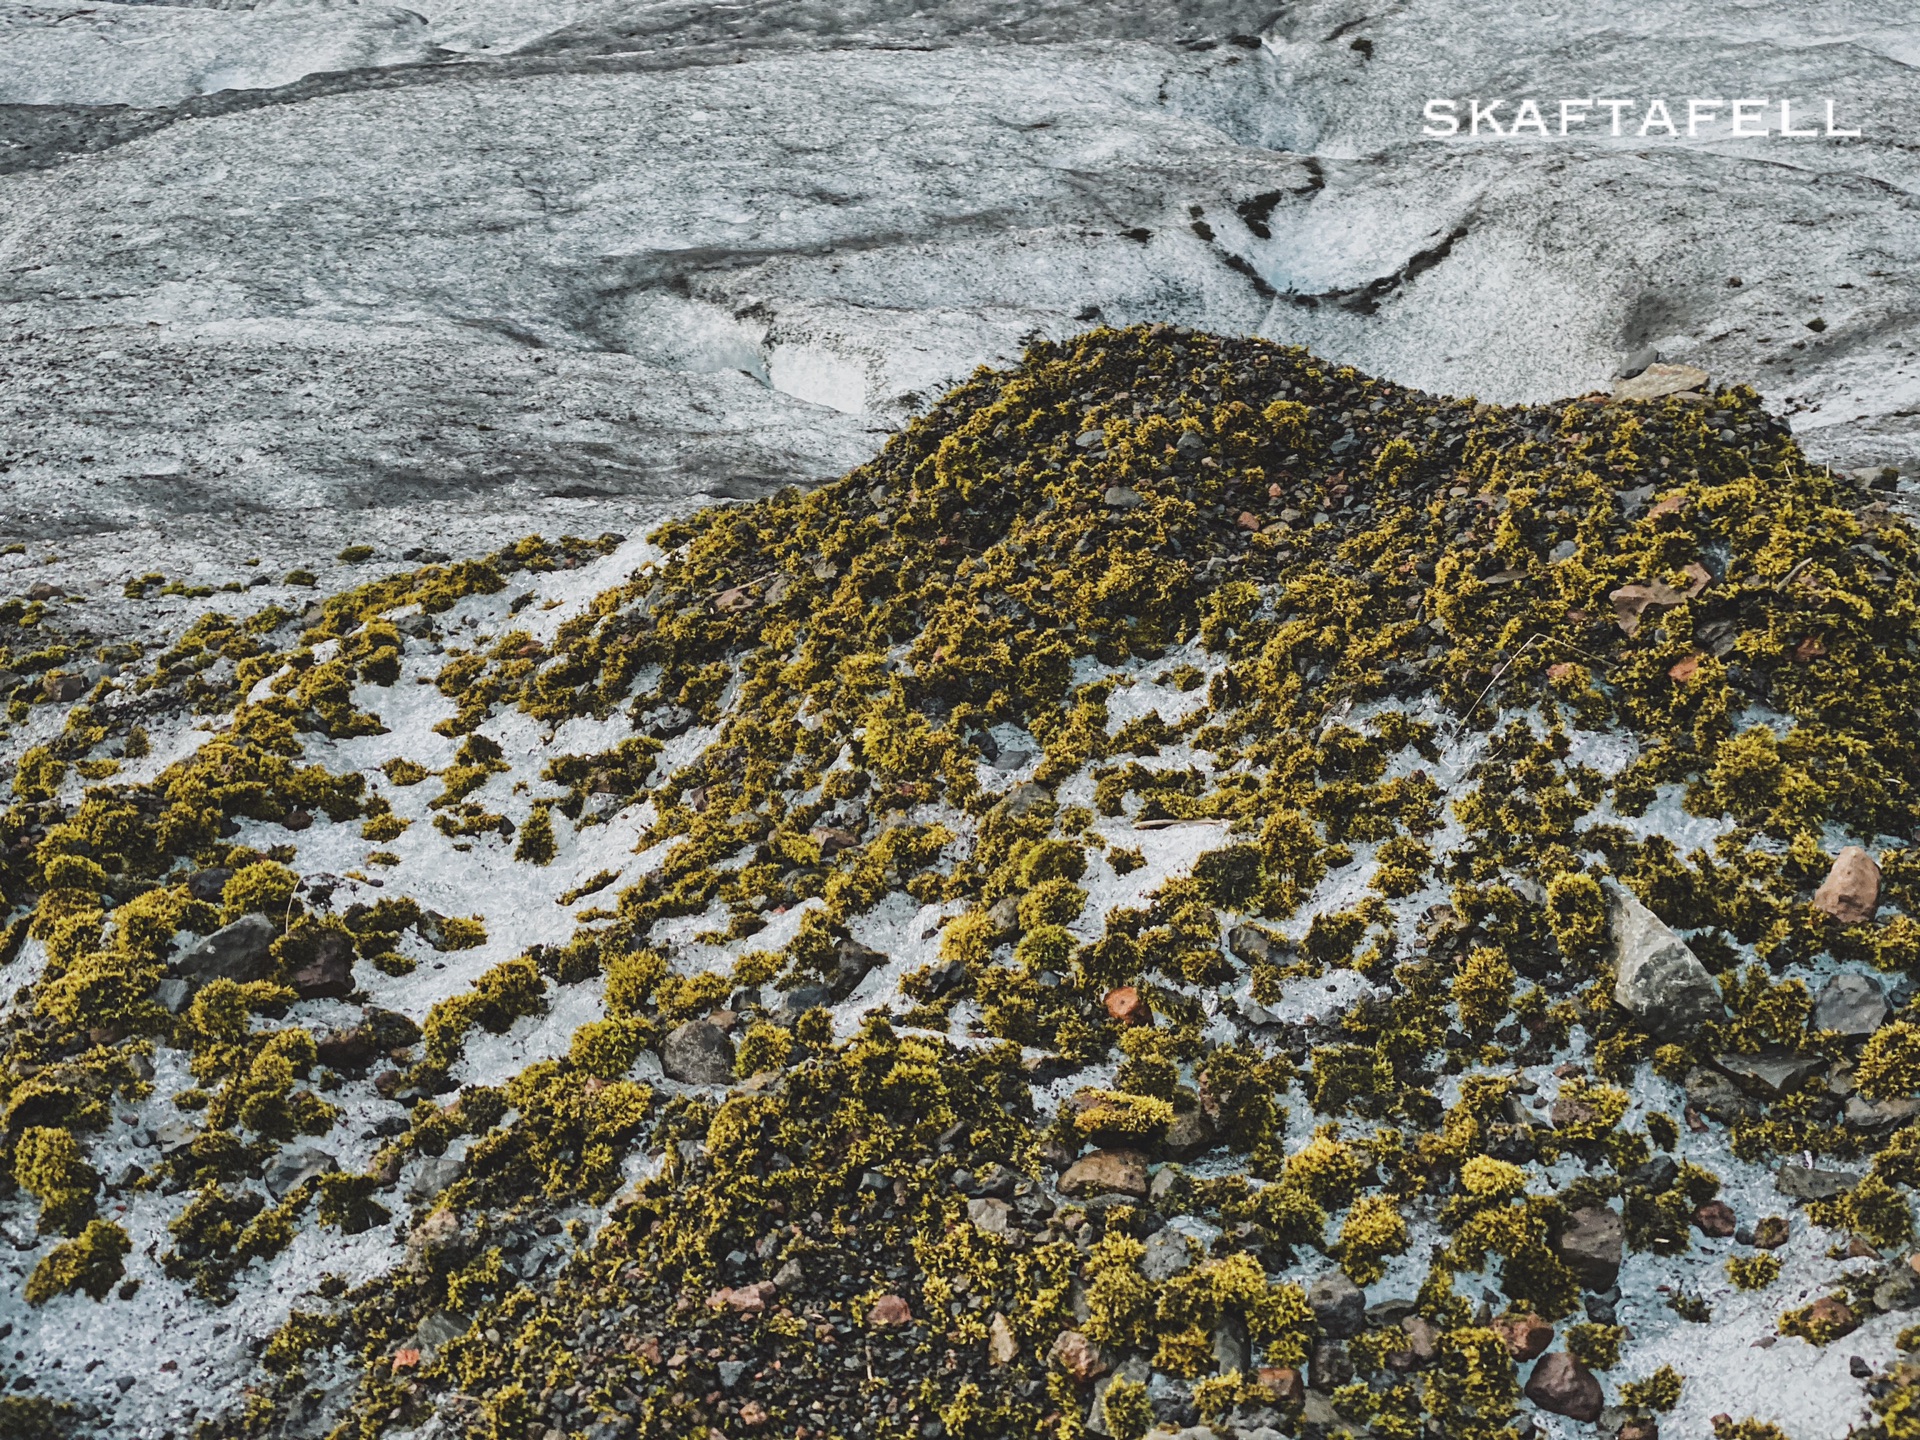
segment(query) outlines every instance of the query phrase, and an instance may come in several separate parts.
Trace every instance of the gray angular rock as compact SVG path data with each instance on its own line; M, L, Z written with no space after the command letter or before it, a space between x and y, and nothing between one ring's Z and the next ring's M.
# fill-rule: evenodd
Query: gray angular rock
M1799 1088L1800 1082L1824 1069L1826 1061L1820 1057L1773 1053L1748 1056L1715 1055L1715 1063L1730 1076L1749 1090L1773 1099Z
M1018 818L1028 815L1044 806L1054 803L1054 793L1044 785L1029 781L1014 787L1000 803L1009 817Z
M1317 1322L1328 1335L1338 1338L1346 1338L1359 1334L1365 1325L1365 1295L1345 1274L1338 1271L1329 1271L1315 1278L1308 1286L1306 1297Z
M1608 1207L1592 1206L1573 1210L1553 1247L1587 1291L1602 1292L1610 1290L1617 1280L1624 1252L1624 1229L1620 1215Z
M1291 948L1259 927L1244 923L1233 926L1229 931L1227 939L1229 952L1247 964L1270 963Z
M171 967L174 973L197 986L221 978L244 982L267 978L271 969L270 948L278 935L278 928L265 914L248 914L193 944L174 959Z
M1342 1340L1323 1337L1315 1341L1308 1359L1308 1385L1313 1390L1329 1394L1353 1379L1354 1368L1346 1346Z
M192 986L187 980L177 977L168 977L159 981L155 988L154 999L171 1014L177 1014L184 1009L192 994Z
M408 1197L416 1201L426 1201L437 1197L458 1179L462 1169L462 1161L452 1156L444 1155L427 1159L408 1186Z
M969 1222L976 1228L987 1234L1004 1239L1015 1231L1013 1206L1007 1201L999 1198L985 1197L970 1200L967 1205Z
M1613 999L1661 1039L1678 1038L1705 1021L1724 1018L1725 1010L1718 987L1702 963L1678 936L1624 888L1609 882L1609 926L1616 980Z
M1775 1173L1775 1188L1781 1194L1797 1200L1829 1200L1847 1193L1861 1179L1858 1174L1787 1163L1782 1165Z
M415 1336L418 1346L424 1351L436 1350L463 1334L470 1328L471 1322L467 1317L456 1312L441 1310L432 1313L418 1326Z
M262 1177L267 1190L277 1199L282 1198L307 1180L338 1169L338 1160L331 1154L315 1147L302 1147L281 1152L266 1163Z
M1215 1370L1219 1373L1238 1372L1244 1375L1249 1374L1250 1353L1248 1336L1245 1325L1236 1317L1228 1316L1216 1324L1212 1337L1211 1347Z
M1163 1229L1154 1233L1145 1243L1145 1253L1140 1266L1141 1274L1151 1282L1163 1282L1191 1268L1194 1262L1186 1236L1173 1229Z
M1701 1114L1722 1124L1731 1124L1740 1119L1758 1118L1762 1108L1757 1102L1745 1094L1728 1076L1704 1067L1694 1067L1687 1073L1683 1086L1688 1105Z
M695 1020L684 1023L669 1032L661 1046L662 1071L671 1079L687 1084L720 1085L729 1083L733 1078L735 1047L730 1037L716 1025L706 1020Z
M1850 1037L1866 1037L1878 1030L1888 1017L1889 1005L1881 984L1873 977L1855 972L1843 972L1833 976L1822 986L1815 999L1811 1022L1815 1029L1835 1032Z
M1002 939L1017 937L1020 932L1018 909L1018 896L1008 895L994 902L987 910L987 919L992 926L996 937Z

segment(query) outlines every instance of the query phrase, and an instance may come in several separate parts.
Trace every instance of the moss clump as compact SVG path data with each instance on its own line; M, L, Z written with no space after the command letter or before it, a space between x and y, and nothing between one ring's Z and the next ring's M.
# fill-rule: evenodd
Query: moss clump
M1752 1256L1735 1256L1727 1258L1726 1269L1729 1279L1739 1290L1748 1291L1766 1288L1779 1278L1781 1263L1778 1257L1769 1253Z
M520 826L514 855L516 859L530 864L542 866L550 863L558 851L549 806L536 805L526 821Z
M21 1132L14 1146L13 1165L15 1182L41 1204L40 1232L76 1236L94 1216L94 1197L100 1183L98 1174L85 1162L77 1139L67 1130L32 1126Z
M27 1280L23 1294L30 1305L39 1305L61 1294L84 1293L98 1302L124 1275L124 1257L131 1251L131 1242L123 1228L111 1222L93 1219L77 1237L60 1244L37 1264Z

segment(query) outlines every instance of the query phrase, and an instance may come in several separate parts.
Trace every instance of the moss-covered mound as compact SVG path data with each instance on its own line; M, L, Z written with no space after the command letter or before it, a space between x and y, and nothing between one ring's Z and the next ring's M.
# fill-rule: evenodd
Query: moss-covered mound
M189 1052L195 1088L170 1100L202 1127L135 1184L189 1190L168 1272L217 1299L308 1221L360 1233L395 1221L424 1160L457 1161L415 1207L392 1272L353 1291L331 1282L267 1345L256 1395L211 1433L274 1434L338 1418L316 1378L359 1364L345 1433L558 1437L1142 1435L1154 1423L1470 1439L1513 1432L1544 1329L1570 1369L1643 1418L1681 1401L1675 1371L1635 1374L1612 1283L1622 1252L1674 1258L1735 1232L1726 1292L1764 1294L1807 1231L1720 1205L1718 1165L1820 1156L1832 1183L1782 1179L1779 1201L1890 1261L1911 1241L1920 1032L1903 980L1919 966L1920 547L1884 505L1810 466L1751 391L1506 409L1412 393L1283 347L1158 328L1096 333L969 382L843 481L669 524L648 564L541 631L544 576L612 552L617 536L406 575L251 625L210 620L144 684L145 703L231 658L192 699L232 724L150 782L74 791L66 772L113 738L97 703L21 765L4 828L10 944L42 943L46 973L12 1008L4 1075L7 1164L66 1240L40 1290L110 1294L126 1238L97 1215L86 1138L148 1089L156 1045ZM616 816L639 816L635 863L553 887L578 920L413 1018L371 1009L358 1065L299 1023L329 954L391 976L486 939L487 894L464 922L407 899L407 863L391 868L379 902L335 909L284 852L231 843L239 822L358 826L369 844L396 843L421 763L331 769L308 754L387 729L384 694L429 672L445 700L432 843L554 867ZM375 1054L411 1115L368 1165L263 1194L255 1179L297 1135L322 1133ZM478 1078L468 1050L588 982L605 998L563 1055ZM1703 975L1685 1024L1622 981L1633 895ZM164 1003L183 942L253 916L269 927L265 961ZM1781 1331L1823 1341L1915 1298L1911 1269L1884 1262ZM436 614L527 580L489 642L424 659ZM1874 903L1814 897L1846 840L1877 855ZM1814 995L1840 969L1892 992L1836 1029ZM1876 1381L1889 1434L1914 1434L1904 1388ZM595 748L556 754L524 738L592 732ZM1705 1320L1710 1301L1676 1285L1670 1313Z

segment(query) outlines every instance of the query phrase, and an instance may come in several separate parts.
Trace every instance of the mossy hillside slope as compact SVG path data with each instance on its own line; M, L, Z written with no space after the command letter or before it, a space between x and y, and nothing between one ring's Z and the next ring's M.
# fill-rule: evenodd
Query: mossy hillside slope
M1870 1164L1868 1179L1815 1214L1894 1248L1909 1239L1907 1130L1841 1119L1828 1073L1852 1060L1847 1040L1811 1027L1809 981L1837 965L1908 972L1914 961L1914 537L1869 497L1805 467L1785 430L1744 393L1525 410L1439 400L1334 369L1296 350L1165 330L1098 333L973 379L842 482L671 524L662 559L539 638L512 627L433 674L459 748L409 833L393 800L368 801L362 777L297 762L382 724L380 690L425 675L404 615L443 576L412 577L334 598L280 645L263 642L248 683L274 676L283 702L238 702L284 778L184 823L133 871L95 819L38 841L17 893L49 936L89 889L152 872L114 951L89 950L98 918L70 939L31 1003L53 1005L64 976L109 971L123 1015L82 990L66 1029L28 1028L58 1063L137 1097L146 1044L191 1049L208 1130L194 1142L198 1209L179 1272L217 1299L309 1206L326 1225L367 1230L406 1208L394 1182L428 1157L459 1156L458 1179L414 1214L407 1259L389 1277L304 1312L267 1348L280 1380L227 1428L263 1432L292 1422L325 1351L366 1365L349 1428L370 1435L437 1421L473 1433L1076 1434L1088 1414L1088 1369L1058 1354L1064 1331L1119 1371L1102 1410L1113 1433L1139 1433L1152 1417L1496 1435L1510 1426L1528 1370L1479 1307L1481 1285L1605 1372L1621 1345L1561 1251L1569 1217L1617 1207L1631 1252L1673 1257L1721 1183L1694 1153ZM328 1105L297 1078L315 1070L313 1041L243 1023L247 1014L299 1018L275 987L336 924L371 969L406 970L410 928L448 948L471 940L404 897L409 859L386 873L390 897L371 910L294 900L280 860L230 852L221 807L360 826L370 843L446 843L536 870L558 864L610 817L637 814L645 864L583 880L596 908L467 992L389 1024L412 1122L361 1172L320 1176L269 1205L251 1177ZM208 986L178 1024L147 993L173 933L252 911L195 912L186 876L196 865L283 886L281 971L232 993ZM1602 879L1620 880L1693 941L1728 1000L1727 1019L1658 1038L1612 1002ZM503 1031L596 975L605 1005L564 1054L510 1076L473 1076L469 1038ZM1332 1269L1414 1306L1435 1336L1430 1356L1388 1312L1308 1366L1320 1385L1304 1419L1281 1372L1334 1340L1303 1282ZM1785 1051L1809 1064L1783 1092L1721 1109L1699 1133L1636 1096ZM732 1092L641 1080L641 1052L713 1013L731 1037ZM84 1225L86 1115L35 1112L39 1176L53 1224ZM528 1233L619 1191L626 1156L662 1157L558 1278L519 1261ZM1886 901L1876 919L1840 925L1807 903L1840 837L1879 854ZM941 924L938 958L875 996L862 982L904 914ZM1876 1103L1909 1090L1913 1033L1903 1015L1866 1045L1860 1091ZM1155 857L1162 826L1217 821L1218 844L1095 909ZM558 757L517 753L495 737L592 721L610 748ZM44 835L148 794L105 787L69 815L45 775L34 813ZM1358 973L1361 1002L1314 1015L1288 1006L1327 975ZM1684 808L1717 837L1683 854L1641 816ZM1146 1264L1171 1218L1205 1242L1179 1268ZM1605 1380L1632 1404L1675 1403L1667 1381ZM1126 1174L1127 1156L1174 1167L1149 1197ZM1632 759L1589 764L1593 736L1630 737ZM1523 1097L1557 1092L1543 1125Z

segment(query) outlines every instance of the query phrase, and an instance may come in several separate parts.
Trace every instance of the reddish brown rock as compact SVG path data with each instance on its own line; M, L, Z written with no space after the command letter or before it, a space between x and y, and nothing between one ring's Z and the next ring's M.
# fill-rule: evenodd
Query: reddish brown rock
M326 929L320 933L306 956L288 975L288 984L302 999L325 998L344 998L353 992L352 968L354 956L352 938L341 932Z
M1805 1318L1809 1328L1819 1328L1827 1330L1831 1338L1837 1338L1851 1332L1858 1327L1860 1320L1848 1305L1830 1296L1823 1296L1806 1309Z
M1537 1363L1525 1389L1525 1396L1541 1409L1587 1423L1597 1420L1605 1403L1600 1383L1581 1362L1570 1354L1560 1351L1545 1355Z
M756 1401L749 1400L742 1405L738 1413L739 1422L747 1429L761 1429L769 1423L771 1417L765 1407Z
M1813 897L1813 906L1842 923L1850 925L1864 924L1872 919L1877 911L1881 879L1880 868L1868 852L1857 846L1846 846L1837 856L1826 878Z
M906 1300L898 1295L888 1294L878 1298L867 1312L866 1321L869 1326L875 1328L903 1328L913 1323L911 1310Z
M1390 1368L1403 1373L1431 1364L1437 1358L1440 1329L1423 1316L1409 1315L1400 1320L1400 1327L1407 1337L1406 1348L1390 1353L1386 1360Z
M708 1297L707 1305L714 1310L730 1310L736 1314L751 1315L763 1313L767 1305L777 1296L778 1288L772 1281L762 1281L736 1288L720 1288Z
M1720 1238L1732 1236L1737 1228L1736 1215L1726 1201L1714 1200L1700 1206L1694 1211L1693 1224L1706 1236Z
M1284 1407L1300 1406L1305 1401L1305 1383L1300 1371L1291 1367L1262 1366L1257 1372L1256 1382L1264 1394L1271 1402Z
M1555 1328L1536 1313L1501 1317L1492 1322L1492 1327L1501 1337L1513 1358L1520 1362L1532 1360L1545 1352L1555 1336Z
M1104 1003L1108 1014L1117 1024L1128 1027L1152 1023L1151 1010L1135 986L1122 986L1109 991L1105 997Z
M1078 1159L1058 1180L1058 1189L1062 1195L1070 1198L1115 1193L1145 1199L1149 1186L1146 1157L1136 1152L1123 1150L1094 1151Z
M1076 1330L1064 1330L1056 1338L1049 1352L1049 1363L1065 1372L1077 1384L1085 1384L1107 1371L1109 1365L1099 1346L1083 1333Z
M1617 1440L1659 1440L1659 1429L1656 1419L1650 1415L1626 1419L1618 1435Z

